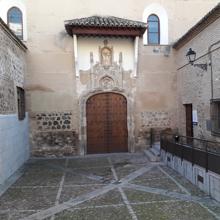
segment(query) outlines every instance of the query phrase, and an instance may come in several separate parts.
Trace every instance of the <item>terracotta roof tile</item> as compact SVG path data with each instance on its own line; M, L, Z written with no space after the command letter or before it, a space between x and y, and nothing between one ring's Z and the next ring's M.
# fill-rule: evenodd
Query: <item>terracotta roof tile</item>
M92 17L88 17L70 20L65 21L65 26L69 25L77 27L111 27L130 28L147 28L147 24L143 22L137 21L121 18L116 17L112 16L90 16Z

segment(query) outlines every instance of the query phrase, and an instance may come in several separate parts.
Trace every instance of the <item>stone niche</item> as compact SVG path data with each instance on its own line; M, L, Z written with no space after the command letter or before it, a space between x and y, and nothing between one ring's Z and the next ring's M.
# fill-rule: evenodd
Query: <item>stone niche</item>
M95 64L94 63L93 52L90 52L90 63L91 67L90 74L90 90L101 89L105 91L116 89L123 89L123 78L122 57L122 53L119 54L119 58L118 63L114 61L114 54L113 47L108 45L108 41L104 39L104 45L103 47L99 46L99 60L100 61Z

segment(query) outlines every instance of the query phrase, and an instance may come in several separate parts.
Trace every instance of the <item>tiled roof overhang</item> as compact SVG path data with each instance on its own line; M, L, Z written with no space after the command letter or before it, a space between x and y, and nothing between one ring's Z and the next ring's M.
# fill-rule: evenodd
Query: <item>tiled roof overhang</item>
M175 49L179 49L187 43L201 32L208 26L212 23L216 21L219 17L220 19L220 3L207 14L195 25L184 35L176 42L174 43L173 48Z
M143 22L135 21L116 17L110 16L105 17L99 16L91 16L91 17L76 19L65 21L65 27L67 32L70 36L77 35L93 35L98 36L96 35L107 36L134 36L132 37L138 36L142 36L146 30L147 26L147 24Z

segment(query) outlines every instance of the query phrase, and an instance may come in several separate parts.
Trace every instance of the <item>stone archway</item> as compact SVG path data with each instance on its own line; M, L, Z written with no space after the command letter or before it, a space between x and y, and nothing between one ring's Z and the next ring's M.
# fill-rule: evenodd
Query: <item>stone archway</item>
M86 105L86 111L87 133L87 154L109 153L124 152L128 152L128 140L127 117L127 100L123 95L111 92L105 92L92 96L87 100Z
M127 123L127 151L130 152L134 152L134 129L133 108L133 99L123 91L113 90L109 91L101 90L95 90L81 96L80 101L80 115L79 128L80 126L79 133L80 155L86 155L87 153L87 138L88 140L87 133L87 101L92 97L99 94L105 94L109 93L118 94L120 98L121 96L122 98L123 96L127 103L126 102L127 108ZM99 153L103 153L105 152L101 152Z

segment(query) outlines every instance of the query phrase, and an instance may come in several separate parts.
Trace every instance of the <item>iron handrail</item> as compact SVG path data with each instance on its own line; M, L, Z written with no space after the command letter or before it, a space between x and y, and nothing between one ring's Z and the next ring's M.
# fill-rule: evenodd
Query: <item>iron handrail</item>
M206 139L202 139L186 136L178 135L163 133L161 135L161 139L163 139L163 137L170 137L172 138L172 141L169 142L173 143L186 146L190 148L201 150L205 152L208 152L213 154L220 155L220 142L207 140ZM218 148L219 152L217 151L209 145L214 145ZM185 142L182 141L182 139L185 139ZM195 141L197 141L197 144L195 144ZM165 141L169 141L169 138L168 140ZM200 147L197 146L200 145ZM164 138L166 139L168 138Z

